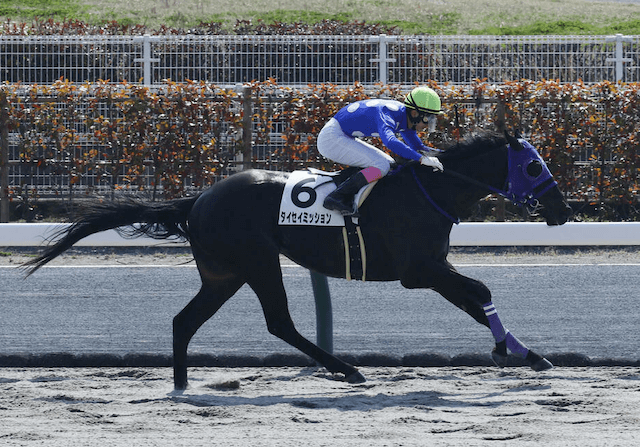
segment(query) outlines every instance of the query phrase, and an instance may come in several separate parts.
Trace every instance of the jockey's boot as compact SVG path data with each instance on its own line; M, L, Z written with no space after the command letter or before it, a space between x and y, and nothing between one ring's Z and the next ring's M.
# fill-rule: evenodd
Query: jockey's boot
M347 216L355 215L357 212L357 204L354 203L354 196L360 189L369 183L364 174L360 171L352 175L326 197L323 203L324 207L330 210L339 211L342 215Z

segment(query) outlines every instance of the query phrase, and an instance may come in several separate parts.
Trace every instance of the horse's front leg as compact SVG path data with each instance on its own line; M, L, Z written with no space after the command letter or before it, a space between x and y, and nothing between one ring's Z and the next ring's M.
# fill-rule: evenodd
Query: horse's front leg
M528 348L509 331L503 325L500 319L493 303L490 301L482 306L489 322L489 326L496 342L496 347L492 353L492 357L497 366L505 367L508 359L506 350L511 351L515 355L519 357L524 358L535 371L542 371L554 367L549 361Z
M453 266L447 263L442 264L434 261L429 261L426 266L422 262L422 269L406 273L401 280L404 287L411 288L430 288L436 291L449 301L470 315L477 321L490 329L497 345L492 352L492 357L497 366L506 367L508 357L507 350L516 356L524 358L535 371L547 370L553 366L549 361L529 349L503 326L491 297L491 292L483 283L458 273Z

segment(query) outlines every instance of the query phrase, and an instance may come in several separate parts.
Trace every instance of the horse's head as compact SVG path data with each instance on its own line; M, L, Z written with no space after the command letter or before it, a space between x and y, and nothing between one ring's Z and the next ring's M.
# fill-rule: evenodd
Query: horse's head
M508 172L503 195L513 202L526 207L533 213L538 213L544 217L548 225L563 225L572 214L572 210L565 200L543 159L535 148L525 140L516 138L507 134L508 148Z
M444 174L457 178L457 183L448 183L448 185L458 184L457 188L467 188L467 193L456 193L456 206L449 205L449 209L456 207L456 213L458 217L489 190L508 199L517 205L525 207L532 213L538 213L544 217L548 225L563 225L572 213L543 159L532 145L523 139L519 139L505 133L504 135L494 131L482 131L470 135L438 155L445 167ZM424 169L425 175L434 175L430 169ZM457 219L450 217L454 223Z

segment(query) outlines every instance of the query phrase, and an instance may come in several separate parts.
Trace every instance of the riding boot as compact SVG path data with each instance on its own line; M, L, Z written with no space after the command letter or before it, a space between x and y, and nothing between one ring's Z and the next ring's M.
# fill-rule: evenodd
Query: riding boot
M338 211L343 215L350 216L357 213L357 204L354 203L354 196L360 189L369 183L364 174L360 171L352 175L346 180L335 190L330 193L324 200L323 205L326 209Z

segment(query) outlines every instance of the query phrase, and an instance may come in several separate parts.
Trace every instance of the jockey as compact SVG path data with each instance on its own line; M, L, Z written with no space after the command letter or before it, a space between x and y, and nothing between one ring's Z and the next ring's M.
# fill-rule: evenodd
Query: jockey
M326 197L323 204L325 208L338 211L345 215L354 215L357 211L357 204L354 204L354 195L364 186L385 176L389 171L394 159L383 151L357 138L371 136L380 137L384 145L395 154L431 167L435 170L443 170L443 166L436 157L421 154L419 151L432 152L436 150L424 145L416 133L428 128L432 132L435 128L436 116L441 114L441 102L437 93L429 87L417 87L408 94L403 103L393 100L371 99L355 102L342 108L323 128L317 137L317 148L324 157L342 164L364 168L350 177ZM402 142L396 135L402 136Z

